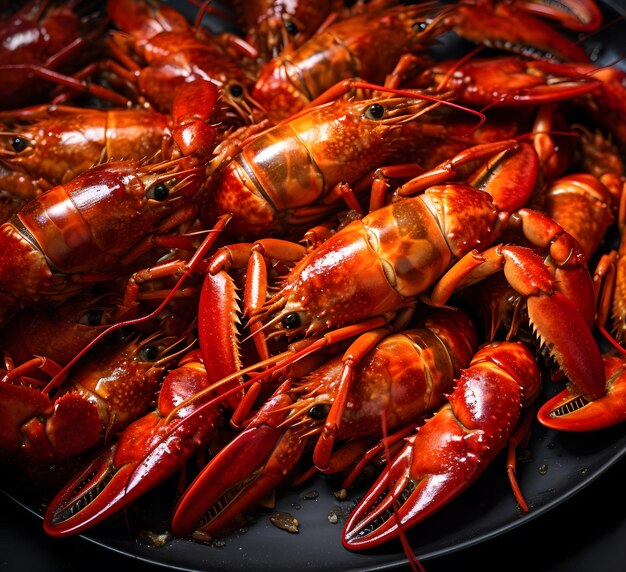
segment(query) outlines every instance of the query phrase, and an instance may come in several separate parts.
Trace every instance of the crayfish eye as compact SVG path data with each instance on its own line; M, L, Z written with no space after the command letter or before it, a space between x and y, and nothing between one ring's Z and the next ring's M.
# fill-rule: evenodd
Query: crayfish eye
M428 27L428 23L425 21L421 21L414 23L412 26L413 30L421 32L422 31L426 30Z
M147 197L158 201L163 201L167 199L169 195L169 190L166 184L161 182L162 183L158 183L149 189L146 194Z
M231 96L235 98L240 98L244 94L244 90L242 86L239 84L231 84L228 89Z
M17 136L11 140L11 145L14 151L18 153L22 152L30 146L30 142L26 139L22 137Z
M103 310L92 310L87 312L79 319L79 323L90 326L98 326L102 324Z
M382 105L378 104L372 104L366 108L364 114L365 118L369 119L376 120L382 119L385 113L385 109Z
M285 315L282 319L282 324L285 329L298 329L302 324L300 314L296 312L292 312Z
M286 30L289 34L294 36L298 34L299 30L297 25L291 20L286 20L285 23L285 28Z
M141 349L138 354L141 361L147 362L151 362L157 359L159 352L158 347L150 345L142 348Z
M327 417L330 410L330 405L326 404L315 404L308 410L308 414L312 419L317 420L323 420Z

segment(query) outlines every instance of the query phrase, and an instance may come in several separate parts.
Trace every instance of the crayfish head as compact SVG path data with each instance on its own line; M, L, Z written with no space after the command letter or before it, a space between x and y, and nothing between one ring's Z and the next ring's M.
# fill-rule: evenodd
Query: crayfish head
M173 202L193 196L198 189L202 180L202 170L191 157L183 157L169 161L165 161L161 163L143 166L136 174L143 190L143 200L146 207L169 205Z

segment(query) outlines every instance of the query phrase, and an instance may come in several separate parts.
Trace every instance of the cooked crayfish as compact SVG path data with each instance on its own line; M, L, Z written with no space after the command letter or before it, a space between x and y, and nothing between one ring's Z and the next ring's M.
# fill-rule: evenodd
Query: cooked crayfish
M404 163L411 160L412 152L435 133L441 135L446 127L434 125L429 130L428 113L441 105L456 107L452 103L416 93L398 91L359 82L341 86L383 91L364 98L336 99L333 88L324 97L331 97L330 102L314 106L255 136L233 151L227 141L217 148L205 202L200 215L206 223L211 223L216 216L227 213L234 215L226 232L244 240L278 234L288 236L301 231L303 225L313 225L349 204L355 208L346 189L379 167L393 163Z
M0 174L0 185L5 191L27 199L31 199L55 186L70 181L86 170L100 163L118 160L142 160L156 156L160 151L166 157L172 154L166 147L171 138L172 123L168 115L143 110L107 110L76 108L61 106L41 106L0 113L0 162L6 169L6 173Z
M571 0L557 3L541 2L534 3L521 1L505 2L501 1L485 2L478 0L462 0L440 10L434 18L433 25L440 34L451 29L467 40L493 48L514 52L528 57L548 60L589 62L589 57L583 48L575 41L558 32L551 26L533 15L532 13L557 20L562 26L575 31L593 31L601 24L602 16L596 4L590 0Z
M114 57L121 62L121 66L106 62L100 64L127 82L131 89L131 99L144 103L148 103L161 112L168 113L179 86L197 80L208 81L214 84L220 91L220 104L217 108L225 107L218 120L225 127L241 123L252 123L255 115L260 113L259 105L249 95L253 83L250 75L230 52L231 47L239 58L254 55L243 40L231 34L216 35L201 27L192 25L174 9L160 2L147 2L135 0L109 0L108 11L115 26L124 33L113 33L109 45Z
M186 336L174 337L158 334L133 336L127 340L99 353L74 371L52 397L38 387L24 383L24 376L41 365L46 366L46 359L35 360L5 373L0 384L2 411L2 425L0 447L5 452L35 459L57 460L79 455L101 442L110 440L114 434L145 413L155 396L166 368L180 353L180 345Z
M93 339L100 333L102 326L113 323L121 300L119 296L113 293L107 293L97 296L88 293L72 298L70 303L45 308L39 307L27 307L16 314L0 330L0 349L4 352L5 370L28 362L36 356L43 356L61 366L68 363Z
M209 381L200 357L195 350L181 358L177 368L171 370L166 376L161 387L156 408L131 424L105 447L100 450L77 472L48 505L44 518L44 530L54 536L64 536L82 532L113 514L163 481L183 466L186 460L200 447L211 439L221 417L221 410L219 406L206 410L195 416L191 422L184 421L184 416L190 412L186 408L180 411L183 421L176 415L172 420L168 417L171 411L184 400L209 386Z
M500 107L520 107L526 105L536 106L547 103L574 98L598 89L602 86L602 82L591 74L593 67L574 66L555 62L539 60L527 60L517 56L501 56L486 58L474 58L464 62L453 60L435 62L413 78L400 83L403 88L433 89L446 92L452 91L458 101L473 108Z
M410 5L390 8L378 11L369 11L336 21L295 50L286 50L264 66L255 84L252 95L267 111L269 118L275 122L286 118L304 107L341 80L356 78L375 84L383 84L387 76L391 74L402 55L425 49L427 42L421 37L428 34L421 28L430 9L420 5Z
M199 160L208 160L213 152L218 133L212 123L218 96L217 87L210 82L198 80L179 87L173 100L169 114L140 110L116 110L86 109L61 106L42 106L0 113L0 163L8 170L0 175L0 184L5 191L29 199L35 198L41 192L70 181L88 169L105 162L127 160L144 162L153 161L158 157L165 160L194 155Z
M202 182L202 171L195 158L184 158L153 164L143 164L139 161L111 162L89 169L68 183L56 187L29 202L0 227L0 294L2 313L17 309L15 302L24 306L43 299L60 303L81 291L85 283L129 274L129 263L154 246L151 238L156 234L169 232L195 217L195 209L190 201Z
M533 354L522 343L500 342L485 346L474 356L469 367L462 372L453 391L448 397L448 402L409 437L403 449L384 470L376 482L348 518L343 529L343 543L348 549L357 550L371 548L398 536L401 531L415 525L452 500L474 482L493 459L507 443L515 428L523 409L534 401L541 386L541 374Z
M473 322L462 312L440 310L425 318L420 327L389 334L389 328L383 328L372 338L359 338L344 354L336 357L301 379L290 378L281 384L239 435L221 450L201 472L178 502L172 521L172 532L179 535L190 533L199 521L201 531L212 536L218 533L238 515L254 506L261 498L292 474L300 458L317 435L323 434L325 423L341 425L336 435L337 440L350 442L353 447L349 456L321 469L325 472L336 471L353 461L367 449L372 440L381 438L381 417L385 417L388 431L396 431L439 407L460 369L466 367L478 344ZM321 438L316 448L323 449L322 457L330 459L332 444ZM347 404L337 420L333 415L333 405L338 400ZM342 395L345 388L343 380L348 373L354 380L351 389ZM233 457L243 460L234 465Z

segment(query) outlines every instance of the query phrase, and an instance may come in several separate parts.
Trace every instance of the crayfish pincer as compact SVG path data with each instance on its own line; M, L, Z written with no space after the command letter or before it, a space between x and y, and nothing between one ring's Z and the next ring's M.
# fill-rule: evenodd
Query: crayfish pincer
M188 421L177 418L168 421L168 415L178 403L209 385L207 374L197 351L189 351L181 358L178 365L165 376L156 407L129 425L108 443L96 451L92 458L80 468L50 502L44 516L44 528L51 536L66 536L82 532L111 516L165 480L184 465L187 459L212 437L222 413L219 406L202 412ZM190 413L186 408L182 414Z
M519 342L496 342L482 348L473 358L469 368L463 371L446 403L408 439L404 448L384 471L347 520L343 534L343 542L347 549L358 550L371 548L398 536L401 530L414 526L449 502L471 485L506 444L515 428L523 408L531 404L538 394L541 383L541 374L532 352Z

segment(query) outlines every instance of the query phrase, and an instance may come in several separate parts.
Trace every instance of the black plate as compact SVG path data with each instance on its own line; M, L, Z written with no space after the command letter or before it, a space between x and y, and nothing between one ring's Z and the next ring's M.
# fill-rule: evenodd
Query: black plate
M398 541L389 543L379 549L354 554L340 546L342 520L364 489L352 492L346 501L338 501L333 495L335 480L318 477L300 488L280 491L276 509L292 513L299 521L300 533L291 534L273 526L269 521L270 510L263 509L247 531L234 534L226 539L223 546L209 546L182 539L174 539L161 548L156 548L139 539L139 531L145 529L162 533L167 527L168 508L171 504L174 483L170 482L142 499L124 513L94 528L82 538L132 558L180 570L243 570L292 571L295 561L302 570L373 570L392 569L406 564L406 558ZM518 480L530 508L526 515L519 512L506 477L505 454L499 455L475 484L459 498L421 524L408 531L408 538L417 557L426 560L451 553L485 541L529 522L569 499L613 466L626 452L626 437L623 425L591 433L561 433L546 429L535 423L523 456L528 460L518 464ZM4 481L2 490L27 510L41 516L45 500L32 489L27 490L14 483ZM332 525L328 518L331 513L339 515L339 522ZM316 499L305 498L311 490L320 493ZM553 393L557 388L549 385L544 393Z
M256 521L246 530L226 538L223 546L209 546L182 539L175 539L158 549L139 538L139 530L146 529L158 532L166 531L175 483L170 481L142 499L123 513L92 529L82 538L125 556L178 570L266 570L274 572L292 570L296 567L306 570L386 570L405 566L407 561L399 542L391 542L378 549L360 553L349 552L340 545L343 520L365 489L352 491L346 501L338 501L333 494L336 485L335 480L317 477L298 489L279 491L276 509L291 513L298 519L300 532L292 534L276 528L269 521L270 510L260 512ZM592 433L558 433L534 422L524 456L526 460L518 465L518 481L530 508L528 515L519 512L506 477L505 454L500 454L475 484L459 498L423 523L408 531L407 536L417 557L426 560L455 552L495 537L529 522L568 500L616 464L626 453L625 424ZM624 54L619 51L625 24L620 23L587 40L587 45L593 47L599 64L612 63ZM28 511L41 516L46 499L30 487L8 480L4 474L0 485L6 494ZM607 21L624 10L615 0L604 4ZM560 388L547 383L541 398L545 399ZM340 517L335 525L328 520L330 514ZM306 498L312 490L320 494L316 499Z

